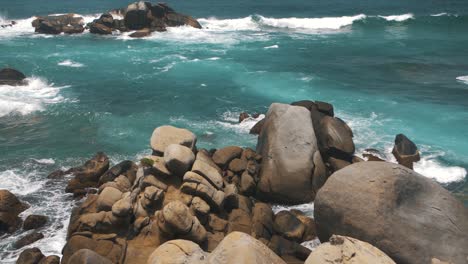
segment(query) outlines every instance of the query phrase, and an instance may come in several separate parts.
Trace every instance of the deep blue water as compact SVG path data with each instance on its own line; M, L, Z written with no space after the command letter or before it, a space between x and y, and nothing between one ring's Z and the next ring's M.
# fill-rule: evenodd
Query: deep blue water
M336 1L169 1L176 10L197 17L205 29L176 28L139 40L131 40L125 34L106 37L90 35L45 37L33 34L30 16L72 12L86 15L87 21L107 10L125 6L127 1L88 0L80 1L2 1L0 8L0 21L16 20L19 24L12 28L0 29L0 67L9 66L19 69L31 78L30 85L16 88L0 86L0 188L8 188L33 205L27 213L33 212L49 214L53 222L45 239L36 244L47 253L59 254L63 243L71 200L63 194L64 182L46 183L45 176L54 169L76 165L101 150L109 154L114 162L127 158L135 159L149 153L149 138L154 127L166 124L189 128L198 135L200 147L214 148L232 144L254 146L257 139L247 133L255 121L237 124L237 117L241 111L264 113L272 102L290 102L303 99L328 101L334 104L337 114L352 127L359 153L366 148L376 148L389 155L396 134L403 133L415 141L422 153L422 161L415 166L416 171L436 180L452 191L467 197L466 173L468 160L468 1L458 1ZM18 254L6 246L15 238L7 238L0 241L0 250L7 252L3 257L10 261Z

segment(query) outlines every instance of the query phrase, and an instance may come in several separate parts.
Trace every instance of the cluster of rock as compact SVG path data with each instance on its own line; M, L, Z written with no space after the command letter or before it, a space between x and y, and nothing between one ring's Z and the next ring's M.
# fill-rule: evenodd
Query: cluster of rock
M139 162L125 161L111 167L107 156L101 152L81 166L65 171L52 172L50 179L72 173L66 191L85 199L72 213L61 263L201 263L205 264L230 263L310 263L465 263L468 259L468 210L443 187L404 166L386 162L366 161L355 157L352 131L342 120L334 117L333 106L322 102L302 101L291 104L272 104L260 126L257 150L232 146L214 150L196 149L197 137L191 131L171 126L162 126L155 129L150 140L152 154ZM314 219L297 210L274 213L270 202L296 204L315 200ZM407 165L419 154L408 138L398 135L394 152L402 157L399 161ZM21 254L20 259L45 258L37 249L29 249ZM322 243L312 253L300 243L313 240L317 235Z
M22 85L26 84L26 77L24 74L17 70L10 68L4 68L0 70L0 85L6 85L15 86Z
M99 19L96 19L92 22L85 25L83 18L75 14L57 15L36 18L32 23L32 25L37 33L50 34L61 34L59 33L74 34L81 33L87 28L91 33L95 34L108 35L117 30L121 32L136 31L129 36L134 37L142 37L147 36L155 31L159 32L166 31L166 27L184 26L185 25L200 29L202 28L198 21L190 16L178 13L166 4L163 3L153 4L149 2L140 1L131 4L124 8L102 14ZM117 17L121 17L124 19L115 19L113 15Z

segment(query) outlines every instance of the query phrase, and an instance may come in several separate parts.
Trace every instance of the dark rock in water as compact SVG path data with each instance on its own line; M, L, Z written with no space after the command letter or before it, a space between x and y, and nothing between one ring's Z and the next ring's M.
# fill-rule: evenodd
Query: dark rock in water
M95 188L98 187L98 182L101 176L108 170L109 166L109 160L107 156L103 153L99 151L92 159L87 161L84 165L71 169L71 171L75 177L69 181L65 190L66 192L70 193L74 193L75 196L79 196L86 193L85 189L91 187Z
M132 185L136 177L136 173L138 168L136 164L132 161L128 160L126 160L119 163L111 168L102 175L99 180L99 185L115 180L118 176L122 175L126 176Z
M355 151L355 148L353 140L353 134L351 130L344 121L338 118L328 116L324 116L320 121L320 127L316 129L319 147L321 152L323 156L328 157L333 157L344 160L350 162Z
M23 224L23 229L26 230L36 229L42 227L47 223L48 219L48 217L47 216L37 215L29 215L25 220Z
M367 161L386 161L386 159L385 157L379 150L375 149L365 149L363 155L364 158L367 158Z
M119 20L118 19L114 19L113 21L113 25L112 28L116 30L118 30L122 32L126 31L128 30L125 25L125 23L123 19Z
M0 70L0 85L9 85L14 86L21 85L25 84L25 80L26 76L22 73L17 70L10 68L4 68Z
M82 33L84 30L84 21L82 17L78 17L73 14L69 14L65 15L40 17L33 20L32 25L35 29L35 32L45 34L57 34L64 33L71 34Z
M70 257L70 260L66 263L75 264L112 264L112 262L108 259L103 257L97 253L91 250L87 249L80 249Z
M402 134L398 134L395 139L395 145L392 151L393 154L397 160L399 164L400 164L408 168L413 169L413 163L419 161L420 159L420 155L418 150L417 147L414 142L413 142L404 135Z
M18 215L29 207L27 204L23 203L13 194L7 190L0 190L0 234L6 233L11 233L18 229L21 225L22 221Z
M98 20L99 23L107 27L112 28L114 24L114 20L112 15L108 13L104 13L106 14L102 14ZM96 20L95 22L97 22Z
M130 37L135 38L141 38L146 37L150 35L151 35L151 33L150 29L146 28L144 29L142 29L135 32L129 35Z
M269 202L292 203L300 203L309 202L313 200L315 196L315 192L313 184L313 179L321 176L323 170L315 170L324 166L321 164L314 164L322 159L314 159L314 154L320 155L315 134L310 111L302 107L275 103L270 106L269 112L266 115L265 122L258 140L257 148L257 152L263 157L257 190L257 196L261 199L268 200Z
M16 264L37 264L45 257L42 253L38 248L31 248L25 250L20 254L18 259L16 262Z
M170 12L172 13L167 13L165 18L164 20L167 26L171 27L188 25L195 28L201 29L202 27L197 20L189 16L177 13L174 13Z
M279 234L280 234L286 238L297 242L301 242L303 235L305 231L305 226L292 212L288 211L282 211L275 215L273 228Z
M90 33L95 34L105 35L109 35L112 34L112 28L96 22L93 22L88 24L88 27L90 31Z
M245 112L241 112L243 113L240 113L239 118L239 123L240 123L244 120L250 117L251 116L247 113Z
M149 27L150 23L150 21L148 17L149 7L147 3L143 1L139 1L131 4L127 7L125 17L124 19L126 27L130 30L141 30L141 29Z
M258 135L260 134L262 129L265 122L265 119L261 119L263 120L258 121L250 130L249 134Z
M467 258L468 238L468 209L439 184L403 166L385 162L373 162L369 161L352 164L332 175L318 193L315 200L314 217L317 227L318 236L322 242L327 241L333 234L349 236L369 243L377 247L398 263L430 263L432 258L436 258L453 263L466 263Z
M23 237L17 241L13 244L13 248L18 249L31 244L45 237L44 236L42 233L38 233L34 232Z

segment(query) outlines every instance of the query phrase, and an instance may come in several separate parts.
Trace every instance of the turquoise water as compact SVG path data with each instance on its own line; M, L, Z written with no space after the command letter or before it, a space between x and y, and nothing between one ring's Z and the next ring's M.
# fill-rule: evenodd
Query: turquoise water
M21 87L0 86L0 188L8 188L33 205L24 215L33 212L50 215L53 223L44 239L35 244L48 254L59 254L64 242L69 211L73 201L63 193L65 181L47 183L45 176L53 170L78 164L98 151L105 151L114 162L127 158L135 159L149 153L149 137L155 127L166 124L189 128L199 136L199 147L213 148L231 145L255 146L256 138L247 133L256 120L236 123L241 111L264 113L272 102L290 102L303 99L323 100L334 104L338 116L345 120L353 129L359 154L366 148L377 148L389 157L395 134L403 133L416 142L422 153L422 161L415 166L416 171L436 180L455 193L467 194L466 172L468 165L468 3L464 1L361 1L274 1L172 1L168 3L178 11L190 14L199 19L205 29L177 28L142 39L130 39L127 34L104 37L86 33L76 36L42 36L34 34L30 22L33 15L73 12L81 14L89 21L103 11L125 5L128 1L49 1L45 3L27 0L3 2L0 8L0 21L16 20L18 24L12 28L0 29L0 67L9 66L22 70L30 79L30 85ZM3 258L11 261L18 254L7 246L15 237L0 241Z

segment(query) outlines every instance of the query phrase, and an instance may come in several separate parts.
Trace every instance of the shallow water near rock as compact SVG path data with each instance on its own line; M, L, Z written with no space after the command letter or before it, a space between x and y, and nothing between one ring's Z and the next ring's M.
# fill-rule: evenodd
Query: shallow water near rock
M43 231L45 238L34 243L46 254L59 254L65 242L67 223L74 201L64 191L66 180L47 181L46 176L56 169L78 165L99 151L106 151L114 164L125 159L136 160L150 152L149 139L154 127L166 124L187 128L198 134L198 147L215 148L230 145L255 147L256 137L248 134L249 130L260 118L237 123L240 112L265 113L271 103L309 99L330 102L335 106L336 115L346 121L353 130L358 153L367 148L375 148L392 160L391 151L395 134L404 133L419 146L422 160L414 165L416 171L439 182L463 199L467 206L468 187L466 178L468 166L468 64L467 44L468 4L462 0L452 0L441 3L428 3L424 1L374 1L370 3L350 3L340 0L315 3L308 1L219 1L191 2L177 0L169 2L176 10L198 18L204 29L200 30L186 27L175 28L141 39L130 39L126 33L109 36L97 36L89 34L48 36L35 34L31 26L32 16L73 12L82 14L88 22L107 10L127 5L129 1L48 1L47 5L29 0L5 2L0 8L0 25L14 20L18 23L12 27L0 28L0 67L9 66L19 69L28 76L30 84L18 87L0 86L0 188L9 190L33 206L21 215L25 217L32 213L49 215L50 221ZM26 233L18 232L12 236L0 239L0 259L6 263L14 263L19 252L8 246ZM298 207L312 216L313 204ZM275 210L291 208L276 206Z

